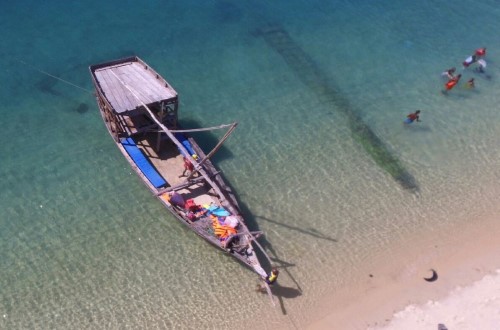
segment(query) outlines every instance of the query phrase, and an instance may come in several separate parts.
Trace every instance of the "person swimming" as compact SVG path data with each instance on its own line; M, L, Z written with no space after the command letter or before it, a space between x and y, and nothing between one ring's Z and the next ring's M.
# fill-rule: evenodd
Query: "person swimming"
M479 57L475 54L474 54L464 59L466 60L462 63L464 67L465 68L466 68L473 64L473 63L477 62L478 58Z
M404 120L404 124L410 124L414 122L415 121L420 122L419 115L421 111L419 110L416 111L416 112L408 114L406 119Z
M469 88L475 88L474 78L472 78L468 80L467 83L466 87Z
M487 65L485 60L484 59L480 59L476 62L478 63L478 67L474 69L476 70L475 71L479 72L480 73L484 73L485 71L486 65Z

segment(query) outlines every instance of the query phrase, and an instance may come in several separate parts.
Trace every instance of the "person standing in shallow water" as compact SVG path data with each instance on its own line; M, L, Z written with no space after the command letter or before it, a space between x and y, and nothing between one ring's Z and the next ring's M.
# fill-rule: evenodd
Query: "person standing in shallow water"
M275 268L273 268L269 274L264 278L261 279L270 286L272 286L277 281L279 273L279 270ZM260 284L257 284L256 291L261 293L265 293L267 292L266 287Z
M449 69L443 72L442 71L442 76L447 77L449 79L453 79L454 77L454 73L456 72L456 68L454 67L453 67Z
M417 110L416 112L408 114L406 120L405 118L404 124L410 124L414 122L415 121L420 122L419 116L421 111L422 110Z
M279 270L275 268L271 270L271 272L265 279L266 283L270 285L274 284L275 283L277 279L279 274Z

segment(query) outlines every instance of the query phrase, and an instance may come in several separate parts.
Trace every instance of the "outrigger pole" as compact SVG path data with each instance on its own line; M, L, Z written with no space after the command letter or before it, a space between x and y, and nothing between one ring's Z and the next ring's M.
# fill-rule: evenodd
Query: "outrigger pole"
M170 130L170 131L175 133L188 132L196 132L213 130L225 128L233 125L234 123L232 124L225 124L217 126L205 128L192 129L176 130Z

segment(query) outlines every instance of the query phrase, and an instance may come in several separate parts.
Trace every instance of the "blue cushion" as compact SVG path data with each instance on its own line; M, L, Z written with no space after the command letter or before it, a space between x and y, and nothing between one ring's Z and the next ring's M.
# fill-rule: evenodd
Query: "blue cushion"
M191 144L184 134L180 133L174 133L174 135L177 139L186 149L190 154L191 155L184 155L184 153L179 148L179 150L183 155L188 157L196 154L194 150L193 149Z
M159 188L167 184L166 180L160 175L149 161L145 156L140 148L138 148L132 138L122 139L121 143L127 152L141 171L148 179L154 187Z

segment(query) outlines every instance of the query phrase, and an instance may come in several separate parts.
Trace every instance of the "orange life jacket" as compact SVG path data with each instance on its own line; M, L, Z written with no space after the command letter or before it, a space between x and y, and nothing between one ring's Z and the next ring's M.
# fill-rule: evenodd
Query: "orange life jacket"
M448 90L451 90L458 82L458 80L454 79L453 79L449 81L445 84L445 88Z
M213 229L214 229L214 234L219 238L224 239L228 237L237 233L237 231L235 228L225 225L221 225L218 220L216 216L211 216Z

